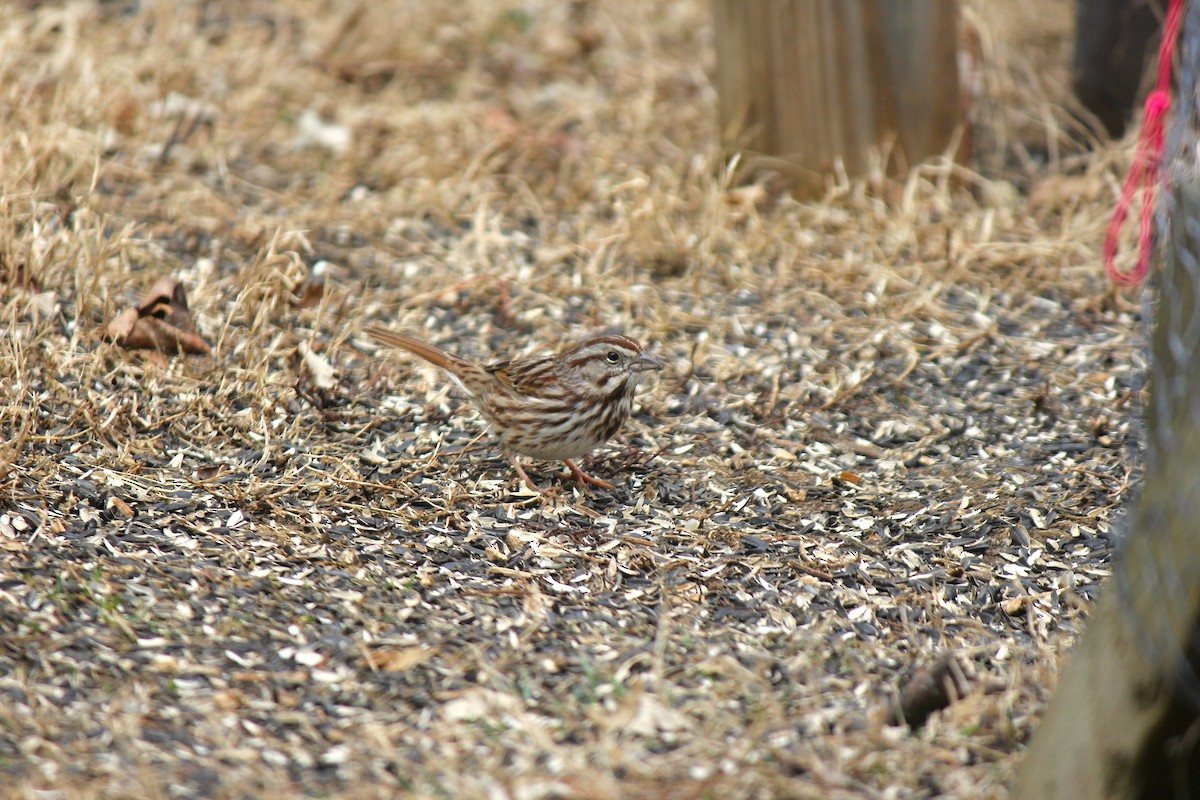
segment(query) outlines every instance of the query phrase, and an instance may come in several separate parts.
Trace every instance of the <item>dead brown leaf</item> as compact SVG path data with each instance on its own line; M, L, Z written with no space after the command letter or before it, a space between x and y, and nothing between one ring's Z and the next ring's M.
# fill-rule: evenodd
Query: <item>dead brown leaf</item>
M423 663L433 656L433 651L419 646L401 648L382 648L371 650L364 654L363 661L372 670L391 673L402 672Z
M335 388L338 382L337 371L326 358L309 347L308 343L300 342L298 349L303 363L309 375L313 385L319 389L328 390Z
M969 689L969 681L957 656L953 653L945 653L930 666L916 671L910 678L899 696L897 705L889 711L889 724L907 723L913 729L921 727L934 712L945 708L963 696Z
M129 349L148 349L169 354L208 354L211 347L195 330L189 310L185 291L181 283L173 277L163 277L155 283L137 308L125 309L110 322L107 328L108 338Z
M325 290L325 282L309 274L294 290L293 307L299 309L315 308L321 304Z

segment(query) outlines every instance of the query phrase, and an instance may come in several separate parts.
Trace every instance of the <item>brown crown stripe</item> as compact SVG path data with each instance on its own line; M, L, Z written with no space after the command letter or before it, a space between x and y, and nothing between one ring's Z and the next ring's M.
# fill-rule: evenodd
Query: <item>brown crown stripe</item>
M636 341L628 337L617 334L609 334L590 339L576 346L571 349L578 350L589 350L599 345L616 346L637 353L641 353L641 347Z

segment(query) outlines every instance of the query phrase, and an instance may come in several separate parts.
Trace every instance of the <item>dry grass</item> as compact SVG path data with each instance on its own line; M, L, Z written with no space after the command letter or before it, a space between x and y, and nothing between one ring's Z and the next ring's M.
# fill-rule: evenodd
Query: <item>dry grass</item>
M1132 480L1127 441L1138 380L1136 315L1105 287L1097 251L1122 160L1119 147L1088 152L1073 142L1064 93L1069 2L968 5L980 47L974 160L969 169L931 162L900 182L873 179L832 186L822 202L802 203L731 185L716 148L706 3L195 3L16 4L0 23L0 329L0 430L0 783L10 797L241 797L283 793L340 797L684 798L1001 796L1114 548L1109 525ZM618 489L584 495L567 486L549 503L522 493L468 405L441 378L404 360L383 361L357 330L383 321L479 358L524 353L615 325L637 336L670 365L626 430L592 465ZM179 275L212 355L163 359L103 342L104 325L164 274ZM942 652L958 652L971 688L918 732L884 724L899 685ZM306 276L325 283L317 306L297 309L293 292ZM333 386L322 384L307 350L337 369Z

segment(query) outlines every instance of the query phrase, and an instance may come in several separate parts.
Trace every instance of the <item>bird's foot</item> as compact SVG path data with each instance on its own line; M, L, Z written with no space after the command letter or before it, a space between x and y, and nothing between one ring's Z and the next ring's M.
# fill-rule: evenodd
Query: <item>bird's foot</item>
M607 481L587 474L581 469L570 459L564 459L564 463L569 469L571 474L582 484L591 484L609 490L614 490L614 485Z

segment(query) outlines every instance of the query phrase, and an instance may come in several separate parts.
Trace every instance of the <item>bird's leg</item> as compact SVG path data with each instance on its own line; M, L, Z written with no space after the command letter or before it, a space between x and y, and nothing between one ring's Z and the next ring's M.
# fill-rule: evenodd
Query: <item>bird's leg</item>
M581 469L570 459L564 459L564 463L568 468L573 476L582 484L591 484L609 490L614 489L614 485L608 481L591 476L586 473Z
M538 494L546 494L546 492L534 483L520 464L515 455L508 455L509 460L516 470L525 485Z

